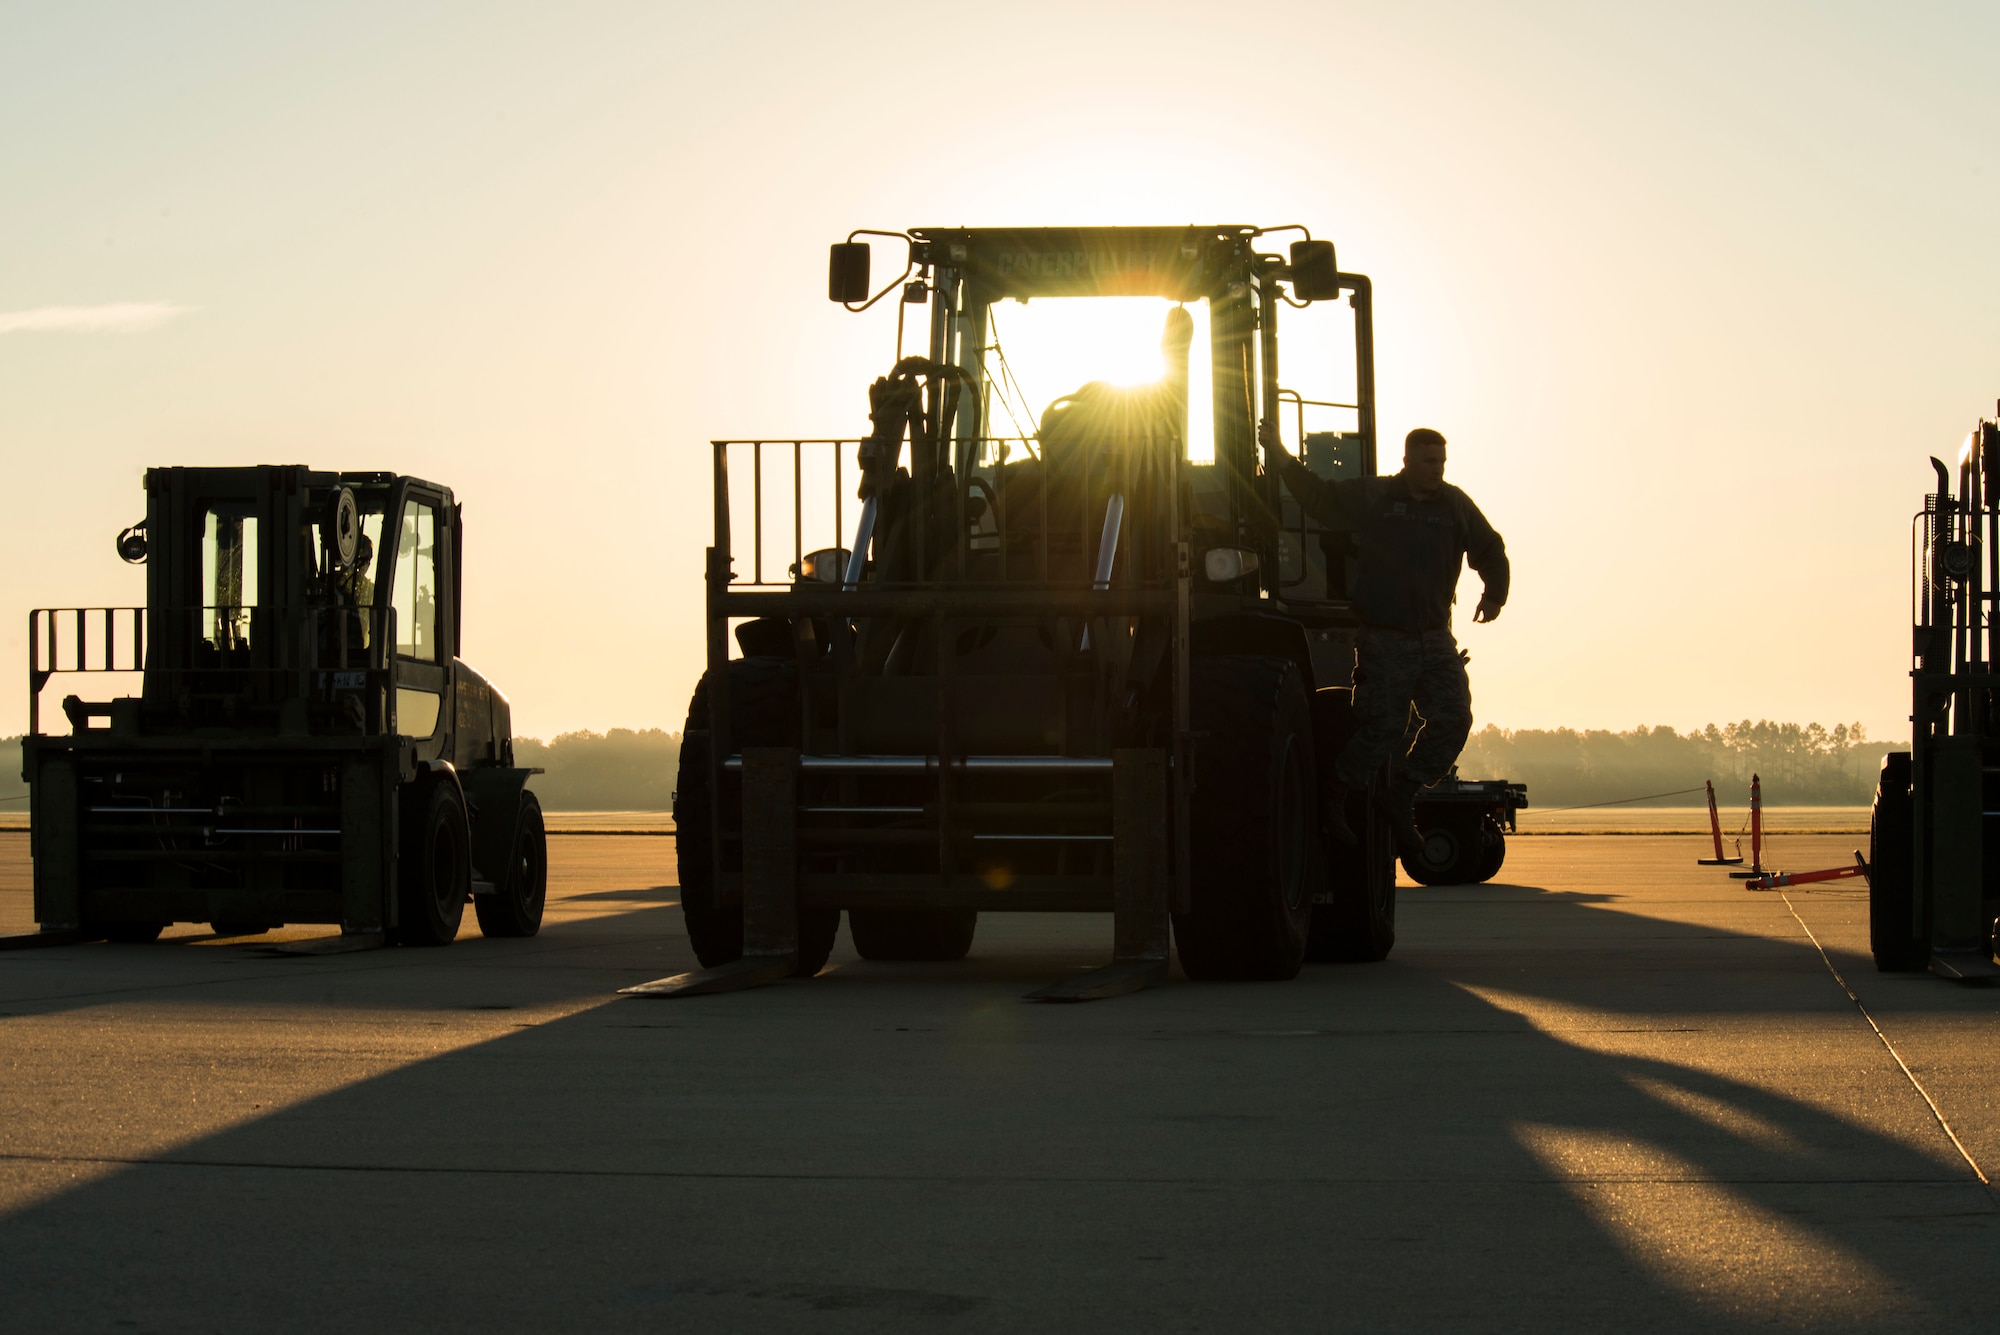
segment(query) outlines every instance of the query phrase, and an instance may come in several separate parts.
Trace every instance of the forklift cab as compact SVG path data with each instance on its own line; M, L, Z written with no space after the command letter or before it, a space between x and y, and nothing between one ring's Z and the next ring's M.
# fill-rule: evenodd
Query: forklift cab
M425 760L445 751L452 711L445 710L458 644L460 510L444 486L386 473L321 473L294 465L238 468L161 468L147 472L148 510L138 551L121 544L121 555L148 565L142 713L148 730L266 727L287 732L392 733L415 739Z

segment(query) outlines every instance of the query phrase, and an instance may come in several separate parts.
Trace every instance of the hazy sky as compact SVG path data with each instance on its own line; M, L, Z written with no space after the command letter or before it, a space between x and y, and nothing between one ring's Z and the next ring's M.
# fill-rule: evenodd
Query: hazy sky
M680 725L702 652L699 614L711 436L861 433L867 381L888 367L891 311L853 318L824 301L825 246L855 226L1306 221L1375 282L1384 439L1430 423L1452 438L1451 472L1508 538L1515 597L1495 626L1465 626L1479 719L1509 727L1687 725L1745 717L1863 721L1878 736L1907 736L1908 523L1930 473L2000 393L2000 117L1990 87L2000 8L1990 5L1173 4L423 4L0 4L0 657L19 685L0 696L0 731L24 725L27 609L143 601L143 578L113 555L114 533L142 515L146 465L278 462L413 472L454 485L468 513L467 656L510 695L521 732Z

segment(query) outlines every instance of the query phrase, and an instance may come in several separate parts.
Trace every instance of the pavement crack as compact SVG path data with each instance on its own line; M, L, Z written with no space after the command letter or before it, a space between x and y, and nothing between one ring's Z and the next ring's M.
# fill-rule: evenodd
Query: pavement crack
M1928 1108L1946 1137L1983 1186L1991 1193L1994 1184L1961 1140L1935 1100L1912 1070L1854 990L1846 981L1813 931L1798 912L1788 893L1780 891L1787 908L1816 949L1832 978L1848 997Z

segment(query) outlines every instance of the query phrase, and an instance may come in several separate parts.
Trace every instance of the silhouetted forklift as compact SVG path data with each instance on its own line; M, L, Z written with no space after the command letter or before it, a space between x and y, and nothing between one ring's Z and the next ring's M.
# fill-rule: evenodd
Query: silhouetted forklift
M152 941L170 922L208 922L219 935L258 934L285 923L339 923L345 943L443 945L455 938L469 896L486 936L529 936L539 929L546 894L546 848L541 810L513 756L508 701L459 658L462 512L447 488L391 473L319 473L300 466L149 469L146 518L117 537L120 557L147 566L146 607L36 610L30 620L30 730L23 744L25 777L31 786L35 915L42 933L24 941ZM139 694L93 701L72 694L61 702L69 735L42 735L40 697L56 673L137 673Z
M1259 463L1258 422L1272 419L1323 477L1372 475L1377 453L1369 279L1339 270L1333 245L1298 228L1196 227L855 232L831 250L828 296L861 311L888 297L929 311L927 351L898 360L871 390L868 438L713 442L715 539L707 557L708 669L689 709L675 807L684 915L702 970L629 990L676 996L817 973L846 911L855 948L867 959L946 960L966 955L980 911L1112 911L1113 964L1038 993L1052 1000L1114 995L1164 977L1171 931L1184 972L1198 979L1288 979L1306 959L1380 961L1394 944L1395 852L1383 807L1386 774L1351 799L1355 847L1322 833L1321 778L1352 729L1348 536L1311 522ZM1077 297L1154 299L1163 321L1161 378L1138 386L1084 383L1037 413L1009 361L1003 304ZM1496 801L1453 791L1447 864L1498 869ZM1305 320L1287 308L1322 313L1307 377L1341 380L1339 397L1279 378L1279 323ZM890 238L906 261L878 291L864 234ZM1213 405L1202 454L1191 453L1190 395Z
M1914 521L1912 751L1884 756L1871 821L1869 868L1871 947L1880 971L1930 971L1961 979L2000 977L1994 961L2000 902L2000 673L1993 600L2000 591L2000 421L1977 421L1960 451L1954 495L1952 469L1933 457L1937 486Z

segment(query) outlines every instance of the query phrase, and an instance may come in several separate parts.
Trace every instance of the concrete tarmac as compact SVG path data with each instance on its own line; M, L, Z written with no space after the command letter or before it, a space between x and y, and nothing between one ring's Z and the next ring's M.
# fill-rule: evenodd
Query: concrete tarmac
M286 958L188 926L157 944L0 952L0 1327L9 1330L1169 1331L1984 1330L2000 1301L2000 1204L1973 1167L2000 1171L2000 992L1872 971L1858 883L1759 895L1695 863L1698 838L1518 838L1495 885L1401 891L1397 952L1379 966L1311 966L1291 984L1185 984L1081 1007L1027 1004L1023 992L1108 955L1107 916L988 916L963 964L870 965L841 942L825 975L750 993L673 1001L615 998L615 988L690 967L667 838L552 839L553 905L538 939L486 942L471 921L452 949ZM0 930L28 925L24 839L0 835ZM1774 860L1793 869L1841 864L1855 838L1782 839Z

